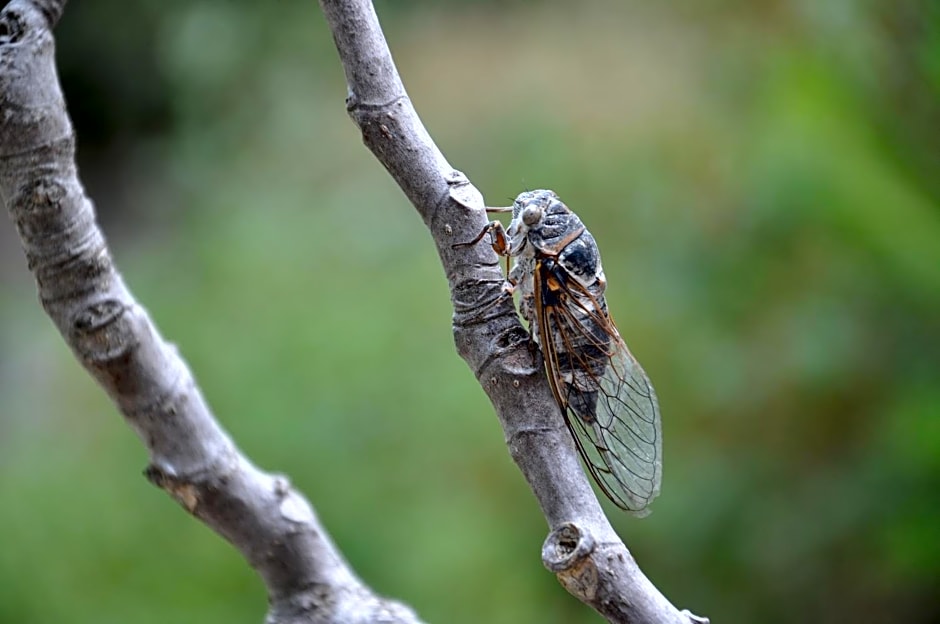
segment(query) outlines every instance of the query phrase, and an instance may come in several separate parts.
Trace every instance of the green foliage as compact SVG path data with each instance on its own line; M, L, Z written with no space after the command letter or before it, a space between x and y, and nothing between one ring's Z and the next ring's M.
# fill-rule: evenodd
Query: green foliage
M650 3L597 0L591 3L377 3L410 94L441 148L498 205L524 188L552 187L589 225L603 252L612 312L661 396L666 438L663 493L646 521L610 512L643 569L674 603L723 622L932 622L940 616L935 584L940 572L937 529L940 524L940 202L940 17L934 4L912 0ZM71 7L60 27L60 53L77 103L88 80L109 88L91 107L92 171L113 168L134 185L120 204L99 181L117 261L137 295L190 363L217 414L245 451L263 468L287 473L309 497L355 569L378 591L402 598L433 622L596 622L538 564L545 524L508 454L486 398L452 346L449 295L428 235L414 211L363 146L343 110L344 83L328 34L312 3L213 2L136 3L147 16L135 37L103 22L88 39L95 3ZM232 549L141 479L145 451L44 322L28 289L17 285L0 294L0 533L10 538L0 559L0 621L143 622L259 622L266 607L261 583Z

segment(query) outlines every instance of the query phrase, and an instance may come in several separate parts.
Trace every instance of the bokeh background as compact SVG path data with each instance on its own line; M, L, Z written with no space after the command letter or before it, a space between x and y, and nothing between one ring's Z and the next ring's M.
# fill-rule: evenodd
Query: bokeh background
M940 4L927 0L415 1L376 2L410 95L446 155L498 206L524 188L552 187L587 222L603 250L611 310L661 396L665 439L664 491L649 518L637 521L611 508L614 522L650 578L675 604L722 622L940 622ZM544 521L507 451L491 407L451 343L449 293L430 240L414 210L364 147L344 111L345 84L328 31L313 1L100 0L71 4L58 28L60 70L79 137L81 171L121 268L136 294L189 361L218 416L246 452L264 468L286 472L308 496L354 567L378 591L408 601L431 623L599 623L540 566ZM262 585L238 554L142 478L147 453L107 400L75 363L41 311L8 218L0 232L0 622L260 623L266 607Z

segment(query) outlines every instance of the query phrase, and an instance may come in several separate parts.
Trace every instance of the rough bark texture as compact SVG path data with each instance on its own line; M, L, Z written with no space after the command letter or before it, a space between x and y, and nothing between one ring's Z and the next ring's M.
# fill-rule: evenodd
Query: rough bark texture
M453 328L457 350L474 372L497 411L511 454L531 486L551 530L543 548L543 563L571 593L595 609L612 623L682 623L708 621L676 609L643 574L605 516L589 484L539 361L509 299L502 294L504 279L496 256L485 244L454 250L452 244L473 239L487 223L482 196L462 173L452 168L424 128L401 82L370 0L320 0L345 70L348 87L347 110L362 133L364 143L399 184L429 227L449 283L454 307Z
M51 30L63 11L65 0L13 0L0 15L0 194L16 225L43 306L78 359L108 393L151 452L146 477L239 549L267 583L270 605L268 624L389 622L408 623L419 621L409 608L377 596L356 577L320 525L309 503L281 476L264 473L253 466L214 419L189 370L175 349L162 339L145 310L135 301L115 268L76 173L74 136L56 75ZM645 623L707 621L675 609L646 578L607 521L585 477L538 360L508 298L502 296L503 277L496 256L483 245L454 252L452 243L471 239L485 225L483 198L462 173L451 168L421 124L402 86L370 2L366 0L320 0L346 69L349 88L348 109L371 149L416 206L432 234L450 284L454 308L454 335L458 350L477 376L499 414L511 453L532 487L551 529L543 550L543 561L569 591L613 622Z
M353 573L319 523L309 503L282 476L267 474L251 464L214 419L190 372L174 347L163 340L144 309L134 300L114 266L90 203L77 177L74 136L56 74L51 29L61 14L65 1L14 0L0 13L0 195L18 229L29 266L36 278L41 303L81 363L107 392L150 451L147 478L170 494L183 507L237 547L265 581L269 595L268 624L391 622L406 624L420 621L407 607L374 595Z

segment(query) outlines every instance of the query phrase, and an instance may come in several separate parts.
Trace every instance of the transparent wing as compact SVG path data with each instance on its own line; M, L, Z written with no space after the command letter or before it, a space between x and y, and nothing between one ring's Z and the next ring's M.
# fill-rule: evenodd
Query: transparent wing
M629 351L608 314L601 294L593 294L574 280L552 280L551 288L545 274L535 281L541 287L537 297L540 341L551 385L579 451L589 471L604 493L619 507L640 516L648 515L647 505L659 494L662 469L661 424L658 403L652 386L640 365Z

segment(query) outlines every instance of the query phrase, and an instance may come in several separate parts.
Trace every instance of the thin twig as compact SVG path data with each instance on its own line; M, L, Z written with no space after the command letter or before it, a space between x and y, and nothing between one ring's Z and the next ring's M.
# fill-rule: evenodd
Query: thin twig
M424 128L403 86L370 0L319 0L345 70L348 88L347 110L362 133L364 143L399 184L430 230L450 286L454 308L453 326L457 350L476 375L495 408L505 432L511 454L525 476L542 509L551 530L543 548L543 562L571 593L591 606L613 623L688 623L693 617L676 609L643 574L605 516L579 464L578 457L541 367L508 297L503 297L503 279L495 254L484 245L454 250L452 244L473 239L486 223L483 199L464 174L452 168Z
M63 11L64 0L14 0L0 13L0 193L17 227L29 265L36 277L41 303L80 362L107 392L151 452L146 476L176 499L184 508L233 544L264 579L269 593L268 624L392 622L410 624L420 621L409 608L374 595L353 573L317 519L310 505L285 477L259 471L239 450L213 417L186 364L173 346L163 340L143 307L131 296L113 262L77 175L74 137L56 73L51 29Z

